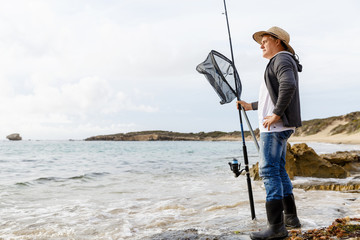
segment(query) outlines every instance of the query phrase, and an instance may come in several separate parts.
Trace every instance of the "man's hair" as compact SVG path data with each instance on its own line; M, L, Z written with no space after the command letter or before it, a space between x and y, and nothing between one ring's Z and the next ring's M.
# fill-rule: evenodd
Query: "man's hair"
M281 40L280 39L281 44L285 50L288 50L288 46Z
M265 36L265 35L270 37L271 38L275 40L279 39L283 48L285 49L283 50L288 50L288 48L286 44L280 39L272 35L268 34L265 34L261 36Z

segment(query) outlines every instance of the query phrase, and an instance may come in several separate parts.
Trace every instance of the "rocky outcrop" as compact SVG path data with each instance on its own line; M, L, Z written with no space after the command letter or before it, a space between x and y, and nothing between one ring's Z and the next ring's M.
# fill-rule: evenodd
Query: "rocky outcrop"
M289 143L288 146L286 159L287 161L286 168L291 179L295 176L311 177L324 178L345 178L350 176L349 172L341 166L337 164L333 164L328 161L317 154L313 149L309 147L304 143L300 144L295 144L291 147Z
M286 158L286 169L290 178L292 179L296 176L317 178L320 180L313 179L300 184L294 184L294 187L309 190L324 190L347 191L353 191L360 192L360 177L357 172L360 168L360 151L342 152L337 152L333 154L327 154L319 155L311 148L304 143L300 144L295 144L291 147L289 143ZM258 163L250 169L250 173L254 180L260 180ZM333 179L346 179L341 182L334 180ZM320 179L328 178L330 179L326 181Z
M289 143L287 147L286 163L285 167L290 178L292 179L296 176L308 177L327 178L345 178L351 175L350 174L349 171L342 166L330 162L317 154L313 149L309 147L304 143L300 144L295 144L291 147ZM258 164L255 164L251 170L251 173L255 181L260 179L258 171Z
M14 133L9 135L8 134L7 139L8 139L12 141L18 141L22 140L22 136L21 138L20 134L16 133Z
M360 169L360 151L348 151L346 152L342 151L338 151L338 152L330 154L321 154L320 156L324 159L330 162L330 163L339 165L351 173L355 173L359 171Z
M317 182L312 181L308 183L297 184L293 184L293 187L303 189L307 191L310 190L321 190L334 191L351 192L355 192L359 193L360 191L360 181L355 181L351 180L351 181L341 184L333 181L325 183L323 182L315 183Z

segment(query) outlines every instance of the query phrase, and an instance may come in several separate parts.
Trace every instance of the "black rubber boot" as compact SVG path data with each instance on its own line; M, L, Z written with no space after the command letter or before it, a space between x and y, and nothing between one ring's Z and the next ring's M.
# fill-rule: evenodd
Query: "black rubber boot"
M250 238L254 240L282 239L286 237L289 236L284 223L283 212L283 201L281 200L274 200L266 202L266 208L268 223L268 228L265 230L259 232L255 232L250 234Z
M294 196L292 195L288 195L290 196L284 197L283 201L284 211L284 222L286 227L295 228L300 228L301 226L299 219L297 216L297 214Z

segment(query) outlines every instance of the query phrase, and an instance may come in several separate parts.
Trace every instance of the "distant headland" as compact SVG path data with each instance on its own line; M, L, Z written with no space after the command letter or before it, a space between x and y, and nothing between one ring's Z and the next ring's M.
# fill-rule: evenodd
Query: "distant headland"
M297 129L295 134L290 138L289 142L320 142L352 144L360 144L360 111L354 112L345 115L333 117L303 121L303 126ZM215 131L211 132L183 133L168 131L155 130L153 131L144 131L95 136L84 139L87 141L236 141L241 140L241 131L227 132ZM249 131L245 131L243 135L250 141L252 137ZM257 137L259 136L259 131L257 128L254 132Z
M205 133L206 132L192 133L183 133L168 131L163 131L157 130L155 131L144 131L136 132L122 133L107 135L102 135L91 137L84 140L89 141L235 141L241 139L241 132L238 131L230 132L231 133L218 131L209 132ZM251 136L250 132L244 132L245 136Z

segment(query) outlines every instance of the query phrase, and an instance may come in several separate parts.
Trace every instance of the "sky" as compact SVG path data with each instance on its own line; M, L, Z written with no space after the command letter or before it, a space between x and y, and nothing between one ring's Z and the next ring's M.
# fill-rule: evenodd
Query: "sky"
M0 140L12 133L20 133L23 139L42 140L73 139L84 139L91 136L149 130L160 130L180 132L239 131L240 127L235 101L225 105L219 105L220 100L203 75L194 70L206 57L211 50L216 50L230 58L230 50L223 0L11 0L0 0ZM264 0L250 1L226 0L236 67L242 82L242 99L249 102L256 101L266 65L269 60L262 58L260 47L251 37L254 32L268 29L273 26L278 26L290 33L290 43L298 55L304 71L299 75L302 119L306 120L342 115L359 110L360 68L360 0L305 0L292 3L287 0ZM258 127L256 111L247 112L253 129Z

